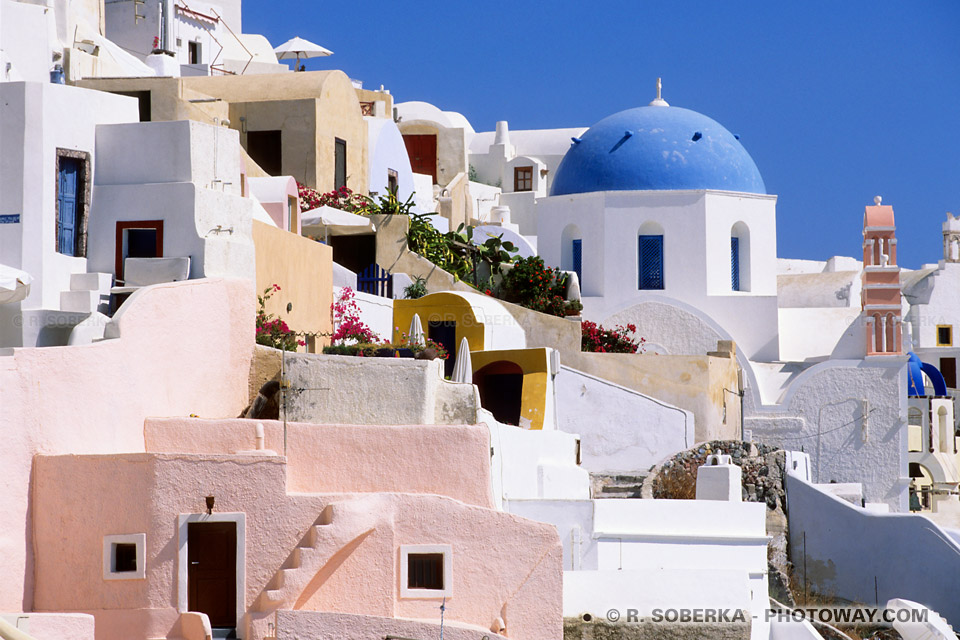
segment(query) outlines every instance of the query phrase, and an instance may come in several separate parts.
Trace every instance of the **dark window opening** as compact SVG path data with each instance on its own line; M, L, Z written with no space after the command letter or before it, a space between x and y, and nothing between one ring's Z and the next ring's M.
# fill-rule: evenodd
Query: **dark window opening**
M347 146L346 141L336 138L335 141L335 183L334 188L339 189L347 185L347 158L346 160Z
M390 194L396 197L398 192L398 172L392 169L388 169L387 187Z
M113 545L114 557L114 566L113 570L115 573L132 572L137 572L137 545L133 543L116 543Z
M957 388L956 363L956 358L952 357L940 358L940 370L943 376L945 383L948 388Z
M201 47L201 43L192 41L188 43L188 64L201 64L201 54L202 50Z
M533 166L527 166L525 167L515 167L514 172L514 190L518 192L532 190L532 186Z
M407 589L421 589L444 590L444 557L442 553L435 553L415 554L411 553L407 556L408 560L408 580Z
M952 346L952 326L937 326L937 346Z
M270 176L277 176L282 175L282 148L281 131L277 130L267 131L248 131L247 136L247 151L253 161Z
M582 292L583 288L582 269L582 239L574 239L572 242L572 263L573 271L577 274L580 287Z
M376 236L372 234L361 234L363 235L330 236L326 241L332 247L333 255L333 261L355 273L360 273L376 262Z
M444 362L444 375L448 377L452 375L455 364L457 350L456 333L456 321L429 321L428 326L428 337L442 346L448 354L447 358Z

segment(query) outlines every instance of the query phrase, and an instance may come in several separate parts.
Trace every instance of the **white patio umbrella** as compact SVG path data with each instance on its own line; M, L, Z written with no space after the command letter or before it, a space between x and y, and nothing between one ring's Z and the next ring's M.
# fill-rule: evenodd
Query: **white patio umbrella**
M324 228L324 241L328 239L329 232L333 231L336 235L354 235L375 232L376 227L369 217L362 216L337 209L327 205L319 207L301 214L301 227L304 232L313 229Z
M321 46L308 41L299 37L295 37L274 49L278 60L297 58L296 59L294 71L299 70L299 63L301 58L306 59L333 55L333 52Z
M412 319L409 330L408 335L410 343L423 346L425 343L424 338L424 334L421 320L418 314L415 313Z
M451 382L472 383L472 364L468 342L465 336L461 341L460 345L457 351L455 365L453 373L451 377Z
M0 264L0 304L5 304L19 302L23 300L28 296L33 278L29 273L9 266Z

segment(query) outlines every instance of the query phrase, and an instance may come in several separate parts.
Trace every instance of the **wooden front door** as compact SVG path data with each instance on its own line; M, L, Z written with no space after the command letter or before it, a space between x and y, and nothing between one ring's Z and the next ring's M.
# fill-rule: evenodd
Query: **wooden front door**
M79 159L61 156L59 160L58 190L57 241L57 252L71 256L77 255L76 251L78 196L80 168Z
M190 611L206 613L210 620L211 626L217 628L236 628L236 575L237 531L235 522L198 522L188 524L188 607Z
M452 375L455 364L458 346L456 339L456 321L429 321L427 331L427 337L442 346L448 352L448 357L444 363L444 375L448 377Z
M408 134L403 136L413 172L432 176L433 184L438 184L437 175L437 134Z

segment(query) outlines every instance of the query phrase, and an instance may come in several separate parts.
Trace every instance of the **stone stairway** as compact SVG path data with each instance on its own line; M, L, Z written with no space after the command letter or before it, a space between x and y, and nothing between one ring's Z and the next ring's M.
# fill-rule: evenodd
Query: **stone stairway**
M610 498L614 499L633 498L641 498L641 491L646 475L614 475L596 474L590 473L591 485L591 494L593 498L598 499Z
M383 513L376 495L371 496L328 505L307 531L261 593L254 605L253 610L259 612L271 612L280 609L292 609L309 583L334 555L345 550L352 551L366 536L375 530Z

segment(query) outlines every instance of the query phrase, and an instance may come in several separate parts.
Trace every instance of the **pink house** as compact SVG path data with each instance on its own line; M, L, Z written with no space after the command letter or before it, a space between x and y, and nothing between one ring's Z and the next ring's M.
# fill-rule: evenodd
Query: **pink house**
M252 355L254 291L247 281L194 280L145 288L134 294L105 333L112 338L89 346L18 350L0 361L3 432L21 434L0 452L7 489L0 498L13 525L0 531L0 574L12 577L0 586L0 604L7 610L90 614L95 620L96 640L206 637L205 625L235 631L238 638L299 638L438 637L442 625L445 639L557 638L562 636L562 548L554 527L495 510L491 493L489 432L484 426L371 426L262 422L230 418L243 410Z

